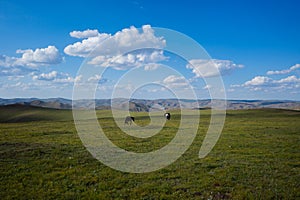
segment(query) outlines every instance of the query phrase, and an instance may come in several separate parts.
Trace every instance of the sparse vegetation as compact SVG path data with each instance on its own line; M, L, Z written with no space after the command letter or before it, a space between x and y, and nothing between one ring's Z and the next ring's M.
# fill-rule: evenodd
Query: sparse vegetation
M125 199L296 199L300 198L300 112L296 111L272 109L227 111L226 123L220 139L211 153L204 159L198 159L198 152L209 124L210 110L201 111L200 129L192 145L183 156L179 158L176 162L161 170L144 174L133 174L116 171L104 165L92 157L82 144L77 134L70 110L56 110L28 107L23 109L12 107L1 107L0 118L0 195L1 199ZM108 137L119 146L134 151L150 151L164 146L173 137L178 125L180 112L172 111L172 120L167 122L161 134L149 139L135 139L122 133L109 116L110 111L96 111L101 124L107 132ZM136 113L136 120L139 125L147 124L149 119L147 113Z

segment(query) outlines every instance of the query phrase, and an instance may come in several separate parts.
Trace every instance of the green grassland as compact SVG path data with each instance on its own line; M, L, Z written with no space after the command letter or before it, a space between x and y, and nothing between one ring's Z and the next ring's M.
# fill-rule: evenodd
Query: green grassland
M203 159L198 159L198 153L210 121L210 110L202 110L198 133L192 145L177 161L163 169L154 172L138 174L120 172L106 166L92 157L82 144L76 131L71 110L60 110L37 108L22 106L8 106L0 108L0 199L300 199L300 111L272 109L227 111L226 122L221 136L213 151ZM163 147L174 137L180 121L180 111L171 111L172 119L166 123L160 133L150 138L135 138L122 133L111 117L110 111L97 111L99 123L109 138L118 146L131 151L140 152L148 152ZM141 126L147 125L149 121L148 113L130 113L136 117L136 123Z

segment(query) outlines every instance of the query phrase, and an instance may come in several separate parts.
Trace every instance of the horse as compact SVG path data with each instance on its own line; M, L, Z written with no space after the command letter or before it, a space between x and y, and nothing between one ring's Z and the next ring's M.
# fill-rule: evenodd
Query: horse
M170 113L165 113L164 115L167 120L170 120L171 117Z
M131 122L135 120L135 118L134 117L128 116L125 118L124 124L130 125L133 123Z

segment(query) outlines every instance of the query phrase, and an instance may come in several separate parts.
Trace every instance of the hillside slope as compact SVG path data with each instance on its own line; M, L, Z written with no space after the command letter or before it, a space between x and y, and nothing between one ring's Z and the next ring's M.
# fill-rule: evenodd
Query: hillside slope
M61 121L72 120L72 111L70 110L61 110L46 108L37 107L29 105L17 104L10 104L12 105L0 106L0 122L17 122L38 121Z

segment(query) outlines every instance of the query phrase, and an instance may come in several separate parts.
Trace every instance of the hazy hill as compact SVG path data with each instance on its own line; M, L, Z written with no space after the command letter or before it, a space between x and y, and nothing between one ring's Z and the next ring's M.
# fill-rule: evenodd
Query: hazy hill
M153 110L176 109L182 108L189 109L197 109L210 108L212 104L210 99L199 100L179 99L181 100L173 99L158 99L154 100L136 99L130 99L119 98L111 100L112 99L80 100L75 100L73 103L75 108L80 109L91 109L95 107L96 109L101 110L111 109L111 105L115 109L127 110L139 112L142 111L148 112ZM214 100L217 105L227 103L227 109L231 110L248 109L271 108L291 109L296 110L300 110L300 101L278 100ZM61 98L51 98L47 99L27 98L2 99L0 97L0 105L20 104L39 107L61 109L72 109L72 100Z
M25 104L38 107L52 108L59 109L70 109L72 108L71 104L67 103L63 103L58 100L50 101L35 100L27 103L25 103Z

